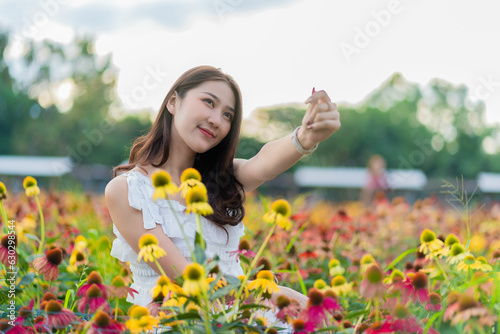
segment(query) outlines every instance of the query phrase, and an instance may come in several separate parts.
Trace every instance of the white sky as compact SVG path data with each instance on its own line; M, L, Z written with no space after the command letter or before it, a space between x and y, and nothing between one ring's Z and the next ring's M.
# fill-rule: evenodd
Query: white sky
M476 96L487 103L487 122L500 122L500 19L500 2L492 0L474 2L463 0L369 0L347 1L319 0L281 0L269 1L243 0L192 0L144 1L122 0L102 1L92 0L70 1L66 0L14 1L0 0L0 27L8 28L19 36L38 39L49 38L59 41L68 41L77 33L91 33L97 39L97 52L101 54L112 53L115 66L119 69L118 93L125 105L132 109L147 108L158 109L166 93L177 77L191 67L203 64L212 65L233 76L242 89L245 116L257 107L306 100L313 87L326 90L333 100L339 102L358 103L395 72L400 72L407 80L425 85L433 78L439 77L455 84L466 84ZM348 44L359 49L348 60L340 47ZM163 72L156 82L147 77L151 71ZM386 21L378 24L374 15L382 11L391 15L379 15ZM368 32L371 36L361 45L360 31ZM148 89L142 90L146 78ZM145 91L145 96L136 95Z

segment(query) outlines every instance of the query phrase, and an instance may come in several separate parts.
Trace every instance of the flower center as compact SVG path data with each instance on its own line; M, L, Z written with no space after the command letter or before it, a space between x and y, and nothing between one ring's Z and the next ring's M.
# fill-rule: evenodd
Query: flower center
M250 244L246 239L242 239L239 244L239 250L250 250Z
M328 266L329 268L333 268L339 266L340 264L339 260L335 259L331 259L333 260L330 260Z
M427 275L421 272L419 272L414 275L414 276L411 283L413 287L414 287L417 289L423 289L427 287L428 280Z
M187 274L186 275L187 279L196 281L201 279L202 275L202 271L200 270L201 268L199 264L193 263L195 264L190 265L187 270Z
M451 256L456 256L465 252L465 250L464 246L459 243L456 243L452 245L450 252Z
M274 276L272 272L268 270L262 270L257 274L257 278L260 279L264 279L272 281L274 281Z
M123 278L120 276L115 276L111 282L111 285L115 287L123 287L125 286L125 282Z
M24 183L24 188L27 188L32 187L37 185L36 179L30 176L29 176L25 178Z
M293 322L293 326L294 330L303 330L305 328L305 324L304 320L300 319L298 319Z
M186 202L188 205L194 203L204 203L208 202L208 199L207 194L202 191L197 187L195 187L190 189L186 196Z
M99 312L95 317L95 322L98 327L105 327L109 326L110 322L110 318L109 317L105 312L101 311L99 311Z
M364 254L360 261L360 264L364 265L374 263L375 261L374 257L370 254Z
M55 266L58 266L62 261L62 250L58 248L57 248L50 250L47 254L47 260L52 264Z
M155 172L152 176L152 182L154 187L156 188L166 186L170 184L171 182L171 178L169 174L165 171L157 171L159 172Z
M57 301L55 300L51 300L46 304L45 308L45 312L48 314L52 314L56 313L61 312L63 308L61 304Z
M184 170L181 176L181 182L185 182L188 180L193 179L201 182L201 174L194 168L188 168Z
M157 245L158 243L157 238L154 236L150 234L146 234L142 236L141 237L139 241L139 248L143 248L147 246L153 245Z
M85 259L85 255L81 252L77 251L76 256L76 261L79 262L84 260Z
M95 272L97 271L92 271L89 275L86 283L89 284L102 284L102 278L99 273Z
M466 256L465 256L464 260L463 260L466 265L471 265L475 263L475 259L473 255L468 255Z
M309 291L308 297L309 297L311 305L317 306L322 304L323 300L324 300L324 296L320 291L315 288L311 288Z
M283 200L278 200L273 203L272 207L272 211L273 211L278 214L280 214L285 217L286 217L290 216L291 210L289 203L285 200L281 199Z
M408 310L402 305L401 304L397 304L395 307L393 312L396 317L400 319L403 319L407 317L408 315Z
M428 229L425 229L422 233L420 238L422 243L428 243L434 241L436 238L436 236L434 232Z
M334 277L331 282L331 285L334 286L340 286L346 284L346 280L344 276L339 275L339 276Z
M465 294L460 297L458 302L459 304L459 310L462 311L463 311L470 308L476 307L478 304L477 300L473 297L469 295Z
M91 284L93 285L87 290L86 295L90 298L95 298L100 297L102 296L102 292L100 288L95 284Z
M319 279L314 282L314 286L316 289L320 289L320 290L325 288L327 285L327 284L323 279Z
M445 241L445 245L449 247L450 247L454 244L459 243L459 241L456 235L452 234L450 234L446 237Z
M291 301L290 300L287 296L283 295L279 295L276 301L277 301L277 305L279 309L282 309L290 305Z
M54 294L50 292L46 292L43 297L42 300L42 301L46 301L55 300L57 299L55 295Z
M372 264L366 271L366 276L367 280L371 283L377 284L381 282L383 277L383 274L381 270L377 264Z
M436 293L430 293L429 296L430 302L432 305L436 305L440 304L442 300L440 295Z
M264 267L260 270L271 270L272 266L269 260L265 257L261 257L258 261L256 265L256 267L262 266Z
M140 306L136 306L134 307L133 307L130 313L130 317L135 319L139 319L143 317L144 316L148 316L149 314L149 312L147 308Z

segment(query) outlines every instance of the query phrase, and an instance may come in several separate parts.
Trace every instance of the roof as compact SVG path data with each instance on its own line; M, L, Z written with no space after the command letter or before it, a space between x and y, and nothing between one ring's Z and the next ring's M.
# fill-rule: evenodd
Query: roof
M364 187L367 182L368 176L366 168L349 168L341 167L337 168L309 167L304 167L297 169L294 175L294 179L297 185L307 187L347 188L354 188L359 189ZM425 174L420 170L388 170L386 174L388 183L392 189L400 189L419 190L423 189L427 182Z
M56 157L34 156L9 156L5 155L0 157L0 175L45 176L60 176L70 172L73 167L73 163L69 157Z
M494 173L490 173L482 172L478 174L478 189L485 193L500 193L500 174Z

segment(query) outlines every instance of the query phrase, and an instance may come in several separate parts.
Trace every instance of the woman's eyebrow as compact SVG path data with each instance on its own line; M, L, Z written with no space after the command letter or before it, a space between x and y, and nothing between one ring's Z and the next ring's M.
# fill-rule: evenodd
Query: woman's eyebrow
M215 100L219 103L220 103L220 99L214 94L210 92L202 92L204 93L211 96ZM227 106L226 108L230 110L231 112L235 113L235 112L234 108Z

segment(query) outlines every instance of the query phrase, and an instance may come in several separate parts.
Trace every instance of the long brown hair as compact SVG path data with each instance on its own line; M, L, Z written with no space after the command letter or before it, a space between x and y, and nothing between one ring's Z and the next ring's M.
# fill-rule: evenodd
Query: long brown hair
M187 71L178 78L167 94L161 106L156 119L149 132L135 140L130 152L128 165L114 167L113 172L115 178L119 172L131 170L138 165L150 164L155 167L161 166L168 160L171 137L172 114L167 110L167 103L176 91L181 100L188 91L207 81L222 81L227 83L233 92L235 99L235 114L229 132L223 140L216 146L204 153L197 153L195 159L193 167L201 173L203 182L207 187L209 203L214 210L213 214L206 217L221 226L228 225L236 226L242 219L245 213L243 206L244 198L244 193L242 185L234 176L233 160L236 153L239 138L242 119L242 99L239 87L232 77L211 66L198 66ZM159 161L157 165L152 162Z

